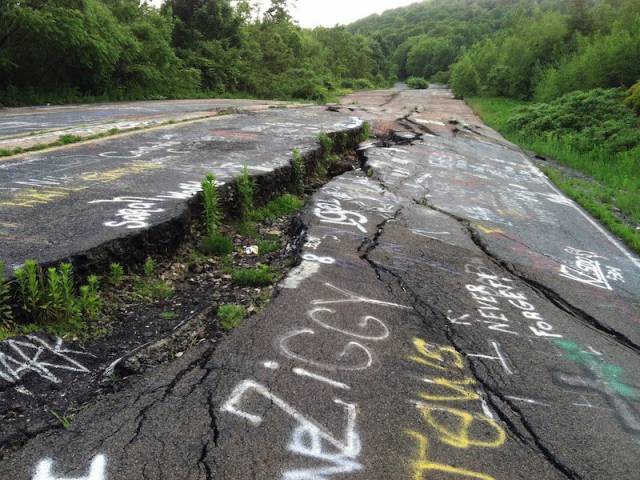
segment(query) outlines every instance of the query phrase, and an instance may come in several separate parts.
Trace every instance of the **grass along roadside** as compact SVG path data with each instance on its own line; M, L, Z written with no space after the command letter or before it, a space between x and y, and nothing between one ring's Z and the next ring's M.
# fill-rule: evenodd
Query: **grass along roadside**
M636 252L640 254L640 160L640 147L614 152L606 145L593 143L593 148L585 151L576 149L577 135L565 134L526 135L510 127L510 120L521 111L522 107L534 105L530 102L494 97L471 97L466 100L473 110L490 126L498 131L510 141L553 161L541 167L554 184L589 212Z

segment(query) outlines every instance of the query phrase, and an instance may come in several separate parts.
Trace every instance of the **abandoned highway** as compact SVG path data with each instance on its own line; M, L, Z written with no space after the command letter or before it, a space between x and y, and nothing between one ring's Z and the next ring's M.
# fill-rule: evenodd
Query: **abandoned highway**
M289 165L293 147L309 153L317 148L317 133L354 133L368 120L384 141L362 144L362 168L335 177L315 192L300 216L307 233L298 263L281 282L270 306L218 341L202 340L173 361L123 381L80 412L68 427L34 430L23 442L0 447L1 480L255 479L260 480L396 480L637 479L640 467L640 260L572 201L557 190L523 152L480 122L467 106L444 89L410 90L397 89L357 93L344 98L340 107L275 108L214 117L0 160L0 255L10 272L30 257L44 264L71 258L89 268L106 256L138 246L162 243L171 227L183 219L204 175L210 171L227 184L246 163L252 175L272 176ZM7 410L3 396L29 393L20 383L28 377L49 384L54 371L61 396L71 378L88 374L83 355L59 345L39 350L47 360L23 356L18 374L5 341L0 346L0 410Z

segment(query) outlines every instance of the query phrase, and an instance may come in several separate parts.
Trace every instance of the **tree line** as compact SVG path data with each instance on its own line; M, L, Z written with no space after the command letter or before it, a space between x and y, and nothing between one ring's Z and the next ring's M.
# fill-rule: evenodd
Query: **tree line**
M139 0L0 0L0 104L11 105L74 101L91 99L106 100L147 99L210 96L245 96L323 101L342 88L368 88L388 85L395 75L390 52L383 43L370 36L351 32L344 27L307 29L300 28L291 17L286 0L272 0L265 12L259 12L246 0L166 0L159 9Z
M371 16L349 26L351 32L366 34L392 50L395 67L400 78L417 77L443 82L450 82L458 96L482 94L548 101L573 91L600 88L629 88L640 79L640 0L433 0Z

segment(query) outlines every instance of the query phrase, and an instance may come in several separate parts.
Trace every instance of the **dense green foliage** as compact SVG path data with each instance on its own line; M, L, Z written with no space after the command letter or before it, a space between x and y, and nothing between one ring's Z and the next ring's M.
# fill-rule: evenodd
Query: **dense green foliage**
M368 88L385 85L394 78L388 51L376 39L352 33L341 27L306 30L297 26L290 17L285 0L272 0L270 8L260 17L248 1L214 0L167 0L159 10L140 0L0 0L0 103L10 105L50 102L65 102L92 99L110 100L218 95L239 95L269 98L302 98L322 101L341 88Z
M616 89L593 89L595 90L573 92L548 103L539 103L521 109L506 122L506 130L525 136L553 136L566 138L577 151L587 152L593 149L595 145L612 153L622 152L640 146L640 120L623 104L624 92Z
M550 9L546 9L541 5L529 15L514 18L512 24L477 43L463 53L452 71L463 62L472 64L478 74L481 93L489 95L498 95L524 99L533 98L542 101L549 101L570 92L598 88L628 88L640 78L640 3L636 0L571 0L564 2L549 2ZM456 91L456 95L463 96L464 92Z

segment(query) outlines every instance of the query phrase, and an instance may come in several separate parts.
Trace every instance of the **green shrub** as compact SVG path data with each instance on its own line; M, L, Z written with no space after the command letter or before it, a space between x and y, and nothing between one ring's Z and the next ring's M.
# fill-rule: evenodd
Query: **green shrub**
M212 256L220 257L228 255L233 252L234 246L233 241L228 237L221 234L215 233L206 236L202 239L200 247L201 250L204 254Z
M413 77L409 77L406 81L407 86L412 89L427 89L429 86L429 82L423 78L419 77L411 76Z
M242 305L226 304L219 307L217 314L219 324L224 331L229 331L239 326L244 318L247 316L247 311Z
M238 286L251 287L259 287L271 285L274 281L274 275L266 265L261 265L255 268L244 268L234 269L232 272L232 282Z
M210 235L215 234L219 228L223 217L220 202L219 194L217 188L215 175L211 174L208 174L201 184L203 193L203 199L205 222L206 231Z
M298 149L294 149L292 152L291 166L292 168L292 180L294 192L299 195L303 194L305 189L306 167L305 160Z
M624 101L625 105L630 108L638 115L640 115L640 82L638 82L628 90L627 95Z
M254 209L254 182L250 177L246 163L243 167L241 175L236 182L241 216L244 219L248 219L253 211Z

